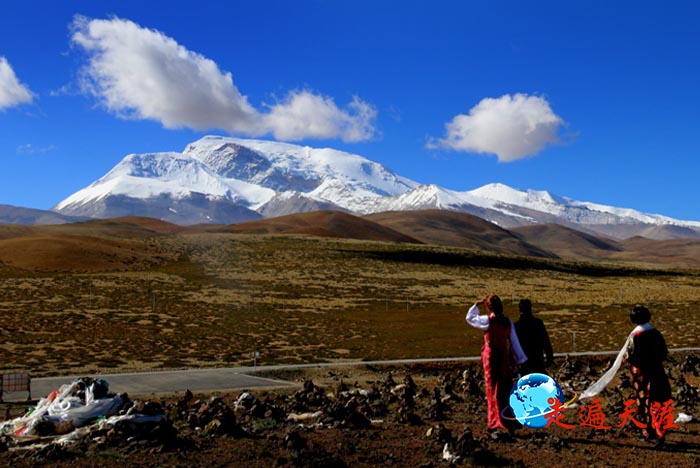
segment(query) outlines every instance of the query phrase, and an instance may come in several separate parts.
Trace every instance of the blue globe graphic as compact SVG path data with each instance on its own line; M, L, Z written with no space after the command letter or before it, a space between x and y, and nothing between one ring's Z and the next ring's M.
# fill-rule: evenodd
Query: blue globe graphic
M533 373L524 376L519 379L512 388L509 400L510 406L517 420L523 425L530 428L539 429L545 427L547 424L546 414L551 412L552 405L549 401L553 398L564 404L564 397L562 389L557 382L545 374Z

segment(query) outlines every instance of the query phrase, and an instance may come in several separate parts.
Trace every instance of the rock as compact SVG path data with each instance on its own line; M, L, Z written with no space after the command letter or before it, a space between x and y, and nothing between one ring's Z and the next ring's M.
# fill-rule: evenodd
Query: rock
M297 431L289 431L286 435L283 441L283 445L288 449L293 450L300 450L307 447L307 442L305 438Z
M343 426L347 427L351 427L357 429L365 429L371 427L372 423L366 416L359 412L355 410L350 412L346 418L342 422Z
M221 429L222 423L217 419L213 419L204 427L203 431L203 435L217 435L221 433Z
M675 404L680 407L689 410L695 407L700 401L700 396L698 390L687 382L682 373L676 381Z
M449 408L443 401L440 389L436 387L434 390L433 395L429 403L428 412L428 418L435 421L441 421L446 419L446 412Z
M197 414L191 413L187 416L187 422L190 427L193 428L200 426L199 422L199 418Z
M467 429L454 441L446 446L452 455L462 462L468 463L472 465L481 466L503 466L509 463L507 460L496 455L482 444L479 440L475 439L471 431ZM508 433L499 432L495 432L491 434L502 434L508 437Z
M446 428L443 424L438 424L438 425L430 427L426 433L426 437L430 439L435 441L442 446L445 444L452 442L452 434L450 430Z
M695 376L700 376L700 357L692 355L688 355L684 360L678 367L681 372L686 373L691 373Z
M188 388L183 395L178 401L177 405L180 406L184 406L186 407L189 402L193 399L193 394Z
M302 414L291 413L287 416L287 420L296 423L309 422L307 421L315 420L319 418L323 415L323 411L317 411L312 413L300 413Z
M235 405L235 409L238 410L250 409L253 405L257 399L253 395L248 392L245 392L240 395L236 401Z
M346 392L350 389L348 387L341 379L336 389L335 394L337 396L339 396L341 393Z
M397 414L397 418L398 422L407 424L416 425L423 425L423 420L414 412L412 408L402 406L398 408Z
M396 382L395 382L391 373L392 372L389 372L386 377L383 385L386 392L387 391L391 391L389 390L395 386L396 386Z
M462 389L463 394L471 396L471 397L480 398L483 396L483 391L481 387L481 378L477 371L475 371L472 367L463 371L462 378L463 379L460 385Z

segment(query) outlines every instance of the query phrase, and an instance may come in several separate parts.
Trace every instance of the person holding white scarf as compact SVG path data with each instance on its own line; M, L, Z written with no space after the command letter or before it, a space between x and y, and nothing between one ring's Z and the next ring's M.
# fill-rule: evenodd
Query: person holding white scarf
M630 319L636 326L630 334L612 366L604 375L581 394L580 399L587 399L595 396L608 386L621 366L623 360L627 358L632 378L632 383L637 400L637 420L646 425L642 429L642 433L645 439L650 440L656 439L656 446L664 445L666 429L655 415L665 403L671 399L672 394L670 384L663 365L668 353L665 341L662 334L649 324L651 313L645 306L636 305L630 313Z
M631 321L638 326L632 331L632 339L628 349L628 360L632 377L632 383L637 397L638 415L637 419L647 426L641 430L647 440L657 439L657 445L663 444L666 430L662 425L653 423L659 418L654 418L652 413L658 411L663 404L671 399L672 393L669 381L663 366L663 362L666 358L668 353L665 341L662 334L649 324L651 314L648 308L639 305L634 307L630 315Z

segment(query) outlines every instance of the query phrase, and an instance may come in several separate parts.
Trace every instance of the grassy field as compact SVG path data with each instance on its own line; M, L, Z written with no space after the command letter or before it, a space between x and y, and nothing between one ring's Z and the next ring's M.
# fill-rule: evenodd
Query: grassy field
M478 355L483 340L481 332L468 327L464 320L467 306L492 291L502 296L509 317L517 319L517 299L527 296L548 328L556 352L571 352L576 332L576 351L618 350L631 328L627 314L634 304L645 303L653 311L652 323L664 333L669 347L699 346L700 326L700 275L692 271L660 270L611 264L587 264L491 255L461 249L294 236L263 236L204 233L169 235L143 240L160 260L144 271L137 264L128 271L79 272L79 267L63 271L29 271L0 265L0 360L3 369L28 369L34 376L184 367L252 365L251 352L261 351L260 364L273 364L349 360Z

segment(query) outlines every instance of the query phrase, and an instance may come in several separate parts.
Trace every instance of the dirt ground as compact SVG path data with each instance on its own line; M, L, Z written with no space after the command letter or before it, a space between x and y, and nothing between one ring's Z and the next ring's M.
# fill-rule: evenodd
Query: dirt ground
M34 376L89 374L177 368L252 366L251 354L258 350L260 365L479 355L483 335L463 321L467 307L490 291L502 296L508 316L517 319L517 299L529 296L536 313L545 321L556 352L618 350L630 331L629 312L636 303L645 303L653 312L653 323L662 331L670 348L700 347L700 275L693 271L633 270L630 266L541 261L522 257L494 256L463 249L330 239L222 234L196 234L142 239L161 261L148 268L135 262L126 271L29 271L0 266L0 371L28 371Z
M700 332L700 275L696 271L662 270L652 267L549 261L490 255L463 249L310 238L217 234L187 234L144 239L143 262L136 254L110 251L107 269L23 269L0 264L0 371L29 371L33 376L77 375L159 369L251 365L251 352L261 351L259 365L478 355L484 334L464 324L466 307L492 290L502 296L508 316L517 318L517 298L528 297L547 326L556 352L617 350L630 332L629 311L637 302L648 305L670 348L698 347ZM603 431L585 427L518 430L514 439L486 432L480 363L432 366L318 369L274 375L300 383L294 390L255 390L245 406L235 405L243 393L219 395L148 396L148 407L167 416L167 422L153 427L95 431L75 445L63 448L54 445L28 450L0 437L0 466L113 467L272 467L277 466L336 467L434 467L455 465L512 466L700 466L700 425L691 422L672 429L663 448L638 440L638 429L627 426ZM677 412L700 415L698 355L673 354L668 366ZM610 357L560 361L550 372L571 397L604 372ZM632 391L623 371L620 380L600 398L606 415L615 423ZM27 407L12 405L9 416L19 416ZM459 458L449 462L442 458L446 443L448 452ZM566 414L575 424L578 411Z
M607 430L582 427L576 408L566 410L564 422L576 426L568 429L555 426L537 430L520 428L512 439L504 432L493 434L486 432L482 374L479 363L390 367L317 369L278 373L274 377L296 380L300 386L286 391L266 390L220 395L170 395L151 399L163 406L169 425L136 434L118 436L96 432L76 446L66 448L14 449L0 454L0 464L19 467L49 466L56 467L367 467L384 466L409 467L487 466L537 467L541 466L578 467L683 467L700 465L700 423L681 424L670 430L663 448L641 439L638 430L629 424ZM674 392L674 416L681 412L700 415L699 385L700 355L673 354L667 368ZM600 375L610 363L610 359L584 358L558 361L549 371L570 397ZM617 381L600 395L607 425L617 426L623 402L633 394L625 370ZM449 462L443 458L446 445L448 452L459 457Z

